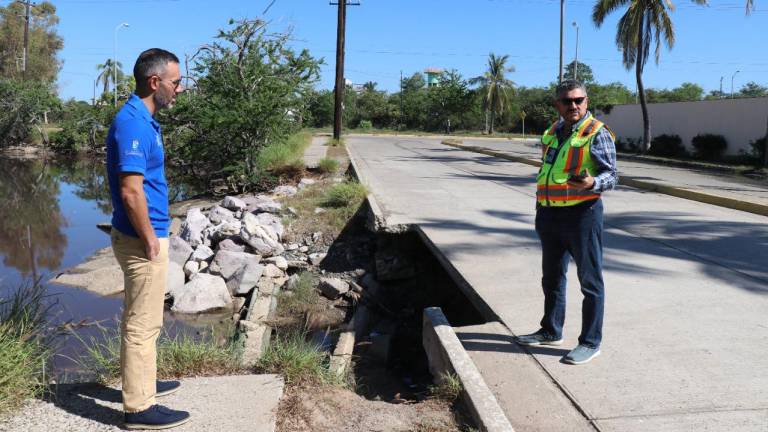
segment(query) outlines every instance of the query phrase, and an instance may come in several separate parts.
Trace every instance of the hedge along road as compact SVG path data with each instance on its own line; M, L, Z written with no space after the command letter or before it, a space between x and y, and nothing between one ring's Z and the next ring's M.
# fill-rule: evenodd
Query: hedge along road
M599 430L766 430L768 424L768 359L764 353L768 335L768 270L764 265L768 250L768 219L762 216L623 186L605 195L605 245L606 313L602 356L590 364L576 367L560 363L560 357L578 342L581 297L573 266L569 274L569 295L564 347L523 354L510 350L509 356L531 355L542 367L540 372L549 375L589 421ZM439 138L349 137L346 144L364 181L383 210L388 226L416 224L477 295L476 301L488 307L515 335L537 330L543 305L540 283L540 246L533 227L536 167L441 145ZM535 404L510 404L503 406L513 425L532 424L549 406L545 399ZM506 375L512 380L526 380L512 368L481 371L489 381L493 376ZM531 412L518 412L521 405L531 407Z

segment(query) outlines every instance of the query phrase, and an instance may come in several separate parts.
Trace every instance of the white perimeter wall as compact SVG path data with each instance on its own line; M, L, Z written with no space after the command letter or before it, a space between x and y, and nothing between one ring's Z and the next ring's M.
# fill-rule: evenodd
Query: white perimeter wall
M727 155L738 155L741 149L749 154L750 148L749 143L766 135L768 127L768 97L757 98L731 99L691 102L657 103L648 105L651 123L651 134L652 138L662 134L679 135L688 150L692 151L691 139L696 135L708 133L722 135L728 140ZM596 111L596 116L610 127L619 138L642 138L643 134L642 112L639 104L614 106L609 115Z

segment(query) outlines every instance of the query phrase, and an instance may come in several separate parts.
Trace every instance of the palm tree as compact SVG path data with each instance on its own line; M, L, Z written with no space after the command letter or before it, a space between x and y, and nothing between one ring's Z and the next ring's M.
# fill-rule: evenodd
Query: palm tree
M508 103L511 91L514 85L512 81L505 78L505 72L514 72L514 66L507 67L506 63L510 55L497 56L490 52L488 60L488 69L484 75L468 80L472 84L480 84L485 94L484 99L484 105L486 112L490 111L490 127L486 128L490 134L494 134L494 126L496 115L503 113L505 108Z
M117 72L118 81L122 79L123 74L122 69L122 65L119 61L113 64L113 59L107 59L105 63L97 65L97 70L100 70L101 72L97 77L97 83L102 82L104 87L103 94L107 94L109 91L109 86L110 82L114 85L114 80L115 72ZM113 69L116 63L116 71Z
M641 151L646 152L650 147L650 124L645 93L642 80L642 73L649 56L651 43L655 40L655 62L659 62L660 50L662 40L670 50L675 42L674 28L669 12L674 10L674 6L671 0L598 0L593 9L593 20L597 27L601 27L607 15L626 5L626 11L617 24L616 42L618 47L622 50L623 64L628 70L635 66L638 93L640 100L643 117L644 133ZM690 0L700 5L706 5L707 0Z

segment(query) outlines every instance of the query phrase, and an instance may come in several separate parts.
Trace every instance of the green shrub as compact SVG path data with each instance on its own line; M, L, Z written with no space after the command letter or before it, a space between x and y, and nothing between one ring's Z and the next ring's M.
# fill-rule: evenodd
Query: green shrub
M618 138L615 140L615 144L617 151L637 153L640 149L640 144L641 138Z
M159 379L176 378L190 376L220 375L238 372L242 369L239 362L240 351L229 337L224 343L219 342L217 334L212 328L209 333L196 338L186 334L177 334L171 337L165 330L159 337L157 351L157 373ZM83 367L94 372L98 381L107 384L115 382L120 377L120 334L118 329L101 328L100 334L81 341L85 346L85 352L78 361Z
M692 144L696 151L696 156L703 160L714 161L720 160L727 147L727 140L722 135L708 134L702 134L695 136L692 140Z
M358 127L361 129L365 130L369 130L373 128L373 125L371 121L369 120L361 120Z
M347 182L334 185L327 191L325 198L321 205L328 208L356 207L360 205L365 198L366 194L366 190L364 186L357 182Z
M308 340L306 332L297 330L291 330L283 334L279 333L272 339L269 346L257 363L257 370L263 373L275 373L283 376L287 385L327 384L340 384L341 379L328 370L328 355L322 351L322 347Z
M52 354L51 341L45 318L50 309L43 303L46 296L44 287L38 281L20 286L9 299L0 298L0 418L18 408L24 400L41 394L46 383L45 374Z
M318 170L322 173L326 174L333 173L337 171L339 167L339 162L334 159L326 157L320 160L318 164Z
M755 161L755 166L762 166L763 162L765 159L765 154L767 147L768 137L764 137L750 142L751 151L750 154Z
M683 157L687 155L687 152L682 143L682 139L677 135L670 135L664 134L656 137L651 141L651 146L648 152L649 155L665 157Z

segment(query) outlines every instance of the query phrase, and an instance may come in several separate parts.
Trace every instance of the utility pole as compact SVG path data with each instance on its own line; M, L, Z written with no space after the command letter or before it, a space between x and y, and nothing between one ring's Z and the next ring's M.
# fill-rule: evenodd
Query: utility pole
M564 24L564 20L565 0L561 0L560 3L560 44L559 67L559 83L562 83L563 79L563 60L564 38L564 30L563 26Z
M574 73L574 79L578 81L578 59L579 37L579 27L578 25L574 20L573 25L576 29L576 43L575 54Z
M31 17L31 8L34 4L29 0L24 1L18 0L25 5L25 13L24 18L25 22L24 31L23 50L22 63L22 76L25 80L27 76L27 62L29 46L29 25Z
M724 76L721 76L720 80L719 97L720 98L722 99L723 97L723 82Z
M359 2L347 3L348 0L340 0L336 3L330 1L329 5L338 5L337 30L336 70L335 85L334 94L335 98L334 107L334 125L333 138L337 140L341 138L342 120L342 112L343 96L345 87L344 76L345 35L346 13L346 6L351 5L359 5Z
M404 113L403 110L403 74L401 69L400 74L400 92L399 96L400 102L400 118L398 124L398 130L400 130L402 123Z

